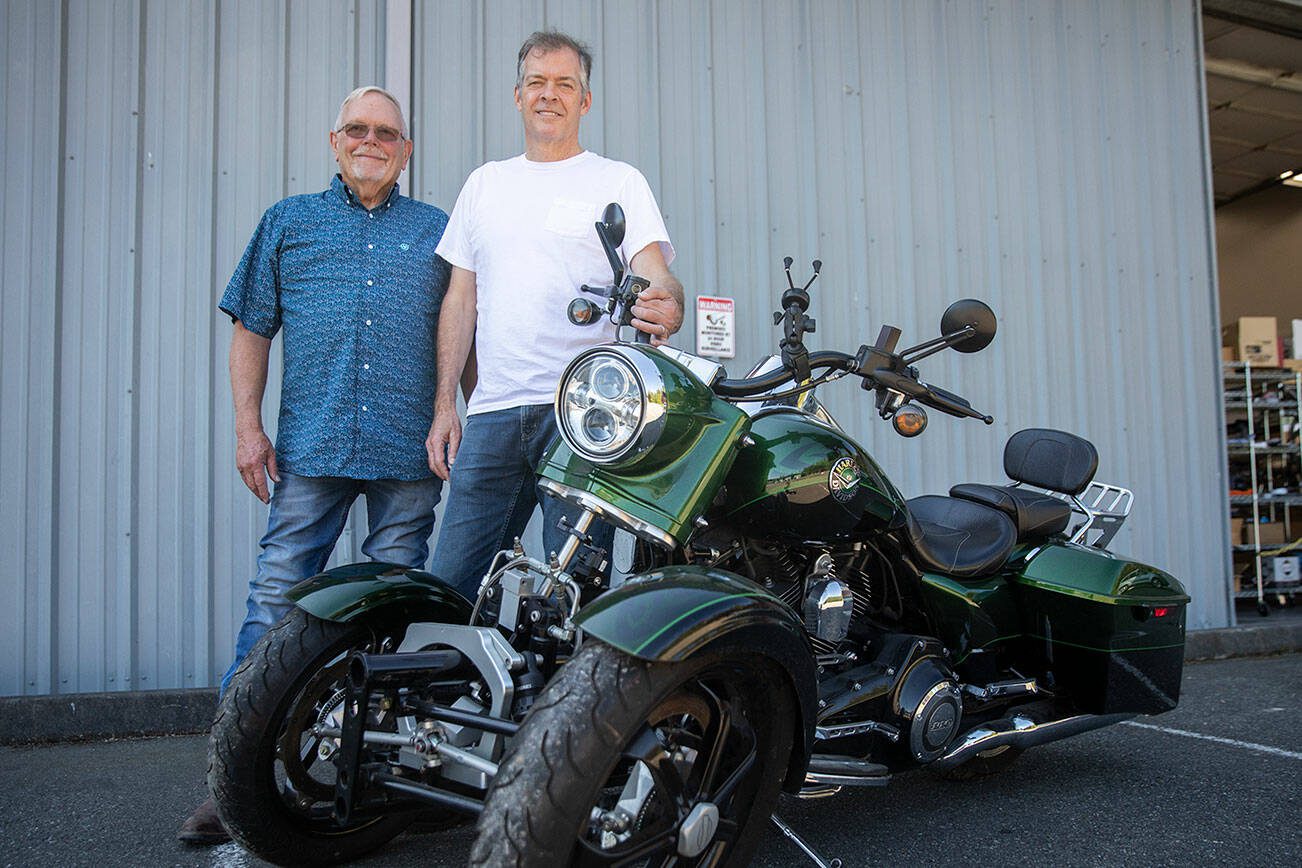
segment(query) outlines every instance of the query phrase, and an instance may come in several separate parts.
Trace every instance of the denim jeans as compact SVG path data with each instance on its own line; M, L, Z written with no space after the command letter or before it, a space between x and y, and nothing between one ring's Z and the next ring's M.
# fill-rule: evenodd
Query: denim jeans
M431 571L473 601L480 581L497 552L510 546L514 538L522 534L539 500L536 471L544 453L558 433L551 405L544 403L469 415L450 475L450 488ZM562 515L574 521L582 510L551 497L542 497L544 552L529 552L540 561L552 550L559 553L570 536L557 528ZM597 520L588 531L594 542L610 555L614 529Z
M322 571L342 531L350 508L360 494L366 496L369 531L361 549L368 559L417 568L423 567L428 555L428 544L441 491L441 480L436 477L423 480L359 480L335 477L306 477L280 471L281 482L273 484L267 533L261 541L256 573L250 583L246 617L236 639L235 659L221 681L220 690L224 693L237 667L257 641L293 608L285 597L286 591L301 581Z

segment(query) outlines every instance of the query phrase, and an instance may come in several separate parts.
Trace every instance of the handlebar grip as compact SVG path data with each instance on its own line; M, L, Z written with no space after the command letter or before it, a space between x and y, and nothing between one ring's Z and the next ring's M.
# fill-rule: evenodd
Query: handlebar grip
M967 400L955 394L933 386L927 386L929 403L938 410L954 416L980 419L987 424L992 424L992 418L974 409Z
M925 399L928 395L928 388L910 377L880 367L872 373L871 377L877 384L914 398Z

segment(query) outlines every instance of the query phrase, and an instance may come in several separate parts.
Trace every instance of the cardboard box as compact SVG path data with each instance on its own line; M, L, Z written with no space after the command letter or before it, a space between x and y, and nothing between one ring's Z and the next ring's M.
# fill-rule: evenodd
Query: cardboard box
M1302 372L1302 359L1284 359L1281 366L1295 372Z
M1276 317L1240 317L1237 322L1223 328L1223 343L1237 347L1239 359L1257 366L1279 367L1280 357Z
M1255 529L1258 535L1255 539L1262 547L1282 545L1286 542L1283 522L1264 522L1257 525ZM1253 527L1249 525L1245 527L1245 541L1249 544L1254 544Z
M1223 345L1221 348L1221 362L1232 362L1237 361L1237 354L1236 349L1232 346Z
M1243 535L1244 518L1232 517L1230 520L1230 540L1232 545L1240 544L1243 540L1244 534Z

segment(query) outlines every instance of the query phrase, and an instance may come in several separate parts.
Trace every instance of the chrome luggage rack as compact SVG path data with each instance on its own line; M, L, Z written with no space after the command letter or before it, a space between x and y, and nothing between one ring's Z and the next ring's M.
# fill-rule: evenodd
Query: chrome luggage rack
M1070 541L1102 549L1108 545L1124 523L1132 507L1134 498L1132 491L1116 485L1092 481L1084 492L1076 496L1050 490L1043 492L1066 501L1071 505L1077 523L1069 527Z

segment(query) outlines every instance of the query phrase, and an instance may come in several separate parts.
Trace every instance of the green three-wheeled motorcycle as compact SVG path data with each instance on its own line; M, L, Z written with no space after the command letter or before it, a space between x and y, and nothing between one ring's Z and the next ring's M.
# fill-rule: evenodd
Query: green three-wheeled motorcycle
M327 572L295 588L296 611L256 645L223 698L211 738L209 782L227 827L249 849L268 861L293 864L348 860L382 844L413 823L479 816L472 864L732 865L748 861L781 791L825 796L845 786L881 786L894 774L924 766L953 777L991 775L1027 748L1177 704L1188 596L1174 577L1104 549L1130 509L1130 491L1093 481L1097 452L1085 439L1050 429L1021 430L1007 442L1003 461L1011 484L957 484L948 495L904 499L872 458L843 431L813 396L816 385L852 375L896 431L911 437L927 426L924 408L991 421L962 398L921 380L916 363L943 349L978 352L995 336L995 317L981 301L958 301L946 311L938 338L901 351L892 326L854 353L807 351L809 288L794 285L788 259L780 352L737 380L712 361L666 347L619 341L583 352L571 362L558 387L555 410L561 434L539 469L541 490L581 508L564 549L537 560L517 546L498 555L472 602L426 573L364 563ZM571 304L570 319L581 324L608 315L624 327L643 280L625 273L617 254L623 215L613 206L596 226L616 276L613 284ZM635 537L633 576L612 589L605 577L611 553L593 547L592 522L605 521Z

